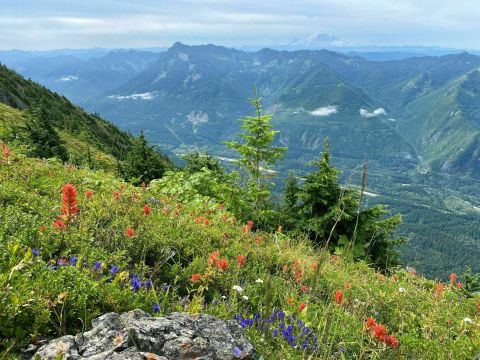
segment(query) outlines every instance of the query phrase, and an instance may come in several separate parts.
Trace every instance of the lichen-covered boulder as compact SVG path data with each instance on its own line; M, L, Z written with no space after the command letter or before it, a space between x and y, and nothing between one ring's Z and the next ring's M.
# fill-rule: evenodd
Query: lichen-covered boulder
M207 314L193 315L182 313L173 313L164 317L154 317L140 310L134 310L120 315L113 313L105 314L93 320L91 330L74 336L65 336L51 341L39 349L32 359L56 360L61 359L120 360L118 359L133 360L141 359L156 360L183 359L221 360L238 359L253 359L255 354L253 347L244 336L238 324L233 321L225 321Z

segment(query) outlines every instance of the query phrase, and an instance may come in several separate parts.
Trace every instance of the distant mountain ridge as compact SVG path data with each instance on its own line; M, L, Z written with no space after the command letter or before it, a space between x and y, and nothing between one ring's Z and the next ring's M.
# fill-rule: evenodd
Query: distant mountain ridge
M350 157L383 158L374 149L381 149L386 162L392 159L415 161L420 155L426 164L436 170L476 175L457 161L451 162L456 147L441 136L449 134L440 132L427 142L444 141L453 146L442 152L451 152L448 157L435 156L437 148L416 140L413 134L420 132L408 109L408 104L425 96L435 97L437 90L460 78L480 65L480 57L465 53L440 57L423 57L377 63L358 57L352 57L324 50L287 52L264 49L254 54L212 45L188 46L178 43L160 55L159 59L144 71L102 98L97 98L85 106L110 118L116 118L134 131L143 128L147 128L152 139L163 146L173 149L184 145L215 146L221 139L231 137L237 125L236 119L249 112L247 100L254 84L264 97L266 106L275 113L275 118L282 126L282 141L295 144L303 151L317 151L320 140L327 136L332 139L332 151ZM336 110L327 115L315 110L329 107ZM387 134L384 141L375 136L379 132ZM466 163L474 163L475 149ZM305 131L300 132L296 130L299 123ZM477 98L471 97L467 101L478 102ZM385 110L375 113L374 111L381 108Z

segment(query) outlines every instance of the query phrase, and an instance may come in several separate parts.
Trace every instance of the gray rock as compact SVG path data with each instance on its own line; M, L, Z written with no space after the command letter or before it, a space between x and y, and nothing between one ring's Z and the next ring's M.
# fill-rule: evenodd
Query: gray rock
M253 359L256 351L245 337L240 326L233 321L225 321L206 314L194 315L183 313L173 313L164 317L154 317L140 310L134 310L123 314L107 313L92 321L92 327L90 331L72 336L66 336L53 340L39 349L31 359L47 359L56 360L60 359L71 360L81 359L100 360L145 360L195 359L214 360ZM241 351L240 356L235 355L234 348Z
M32 358L32 359L59 360L76 360L81 358L78 352L78 349L75 342L75 336L67 335L54 340L50 342L46 345L42 346Z

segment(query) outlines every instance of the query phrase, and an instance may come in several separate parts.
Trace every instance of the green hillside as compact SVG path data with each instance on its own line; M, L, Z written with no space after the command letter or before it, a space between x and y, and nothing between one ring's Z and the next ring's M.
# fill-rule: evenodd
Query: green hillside
M351 359L472 359L478 352L480 340L477 299L471 297L469 282L459 289L456 282L465 280L452 278L452 285L424 279L410 270L395 268L384 275L374 271L364 262L353 263L344 256L323 257L306 239L286 237L282 232L267 233L254 231L252 225L236 223L233 215L211 199L198 195L183 204L163 182L153 182L148 188L136 188L104 172L79 169L23 156L21 148L12 147L9 155L0 157L0 239L3 250L0 255L0 350L6 358L17 359L19 346L64 334L74 334L88 327L92 318L109 311L120 312L137 308L153 313L155 304L159 307L157 314L163 315L174 311L205 312L227 319L235 318L242 326L249 339L264 359L334 358ZM257 326L259 319L271 319L264 338Z
M22 77L4 66L0 65L0 140L14 140L29 147L31 156L50 158L54 157L72 164L107 170L123 174L132 178L143 176L147 170L140 168L147 166L167 169L173 166L169 158L155 149L149 147L150 160L140 167L130 163L141 159L134 160L135 146L143 146L141 138L137 139L131 135L121 130L112 123L103 119L96 114L90 114L73 104L65 98L33 82Z
M65 129L57 131L68 153L68 158L71 163L81 165L90 162L90 166L116 172L118 165L117 159L113 154L100 150L103 148L95 146L99 143L89 141L88 133L85 132L79 135L75 135L75 133ZM0 103L0 139L13 139L18 137L24 143L28 144L27 116L24 111L12 108L7 105Z
M70 134L76 138L84 141L91 146L109 155L111 155L119 159L124 159L128 150L132 143L132 137L121 131L113 124L103 120L99 116L88 114L80 108L72 104L65 98L29 80L24 79L19 75L5 67L0 65L0 102L17 109L24 110L31 110L37 107L41 107L47 111L48 121L53 127L59 131Z
M480 122L479 112L480 104L480 76L478 70L474 70L436 90L409 103L406 107L406 114L399 123L399 129L418 151L419 156L421 156L424 164L429 166L434 170L452 174L464 174L476 178L480 177L480 169L478 160L480 152L479 144L480 134L479 130Z

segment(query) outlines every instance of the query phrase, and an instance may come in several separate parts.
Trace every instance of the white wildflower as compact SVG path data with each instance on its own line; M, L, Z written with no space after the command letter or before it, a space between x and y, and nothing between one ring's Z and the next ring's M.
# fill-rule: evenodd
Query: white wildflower
M258 278L255 282L261 284L263 284L264 281L262 279Z
M245 300L245 301L249 299L248 296L244 296L246 295L242 296L242 299Z
M227 300L227 296L223 295L220 297L225 300L226 298Z
M466 317L462 320L466 323L471 324L473 323L473 320L470 318Z
M242 293L243 289L239 286L238 285L234 285L232 288L232 289L238 291L236 292Z
M400 287L399 290L399 292L403 293L406 292L406 289L402 287Z

